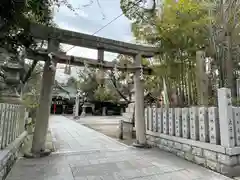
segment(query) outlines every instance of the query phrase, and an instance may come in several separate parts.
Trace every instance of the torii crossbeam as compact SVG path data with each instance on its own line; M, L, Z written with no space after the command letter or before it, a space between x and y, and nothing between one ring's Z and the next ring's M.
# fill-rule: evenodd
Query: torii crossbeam
M141 52L142 56L145 57L152 57L160 51L157 48L149 46L138 45L119 41L109 39L91 35L61 29L52 27L48 27L43 25L37 24L31 24L30 27L30 33L34 38L42 40L46 40L53 39L57 40L61 43L69 44L71 45L84 47L94 49L103 49L106 51L122 54L129 55L133 55L133 56Z
M147 74L151 74L151 72L152 68L147 66L140 66L138 67L133 64L119 65L115 64L117 63L106 61L101 61L101 62L96 59L87 58L81 57L70 56L62 53L52 53L53 58L54 58L57 63L66 64L70 63L70 65L77 66L83 66L86 64L90 67L97 68L101 67L102 69L107 70L111 70L115 68L116 68L120 71L123 71L134 72L138 69L142 68L144 73ZM30 59L41 61L46 61L48 58L48 53L45 51L37 51L39 52L28 51L27 54L27 58Z

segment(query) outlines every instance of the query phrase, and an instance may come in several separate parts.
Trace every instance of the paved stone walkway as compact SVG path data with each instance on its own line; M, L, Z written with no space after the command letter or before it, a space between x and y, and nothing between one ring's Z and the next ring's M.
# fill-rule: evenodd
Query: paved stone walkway
M57 152L48 157L37 159L20 159L15 165L6 180L90 180L165 180L229 180L231 179L223 176L201 167L181 159L174 155L155 149L150 149L144 150L126 146L102 134L87 128L71 120L61 116L52 116L50 120L50 127L52 130L54 138L55 137Z

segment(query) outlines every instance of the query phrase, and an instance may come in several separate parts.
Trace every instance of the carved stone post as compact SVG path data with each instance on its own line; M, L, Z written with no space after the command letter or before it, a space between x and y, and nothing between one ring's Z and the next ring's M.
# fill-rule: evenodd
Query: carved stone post
M196 54L196 76L198 96L198 105L208 105L208 78L205 71L205 55L203 51L197 51Z
M141 146L145 146L146 142L145 129L144 110L144 91L143 82L142 82L140 77L141 75L141 69L139 68L135 71L134 80L135 98L135 119L136 135L136 139L137 141L135 145L138 147ZM141 65L141 54L137 54L135 57L135 65L136 67L140 67Z
M221 145L225 147L234 147L235 145L234 123L233 118L233 113L231 97L231 90L227 88L222 88L218 89L218 101L219 115L220 129L220 133Z
M41 89L40 96L40 104L38 109L36 121L32 147L32 153L37 155L40 154L45 151L45 145L46 137L48 129L48 124L50 111L50 107L52 98L52 90L54 82L55 77L55 73L56 71L51 68L50 67L50 66L54 66L56 67L57 62L52 62L50 61L51 57L45 62L44 69L42 79ZM59 46L59 42L55 40L51 39L50 39L48 43L48 51L49 53L54 52L52 53L58 52Z

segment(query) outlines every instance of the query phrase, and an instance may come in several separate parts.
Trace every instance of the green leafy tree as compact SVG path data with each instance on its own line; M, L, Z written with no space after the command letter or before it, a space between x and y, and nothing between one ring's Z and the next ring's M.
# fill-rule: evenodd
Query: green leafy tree
M180 0L178 1L166 0L158 11L160 11L160 13L153 12L150 16L151 17L148 21L145 17L149 16L149 12L141 9L142 15L140 16L133 16L132 31L137 40L151 44L159 47L160 56L155 57L154 72L153 76L148 78L150 79L146 83L148 87L152 85L152 89L157 87L158 91L162 88L163 90L163 80L165 78L169 96L171 96L171 92L177 93L179 98L178 102L182 104L195 103L196 96L195 73L195 54L197 50L207 47L209 43L207 27L211 18L209 17L204 4L190 0ZM124 11L127 17L132 15L125 11Z

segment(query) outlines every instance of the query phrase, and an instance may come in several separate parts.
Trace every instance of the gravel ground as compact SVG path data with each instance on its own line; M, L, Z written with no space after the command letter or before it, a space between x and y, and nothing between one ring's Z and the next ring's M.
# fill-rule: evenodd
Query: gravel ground
M117 136L119 121L121 118L121 116L86 116L88 117L81 118L77 120L77 122L85 126L94 130L102 133L123 143L127 145L132 145L135 140L136 139L129 139L119 140Z

